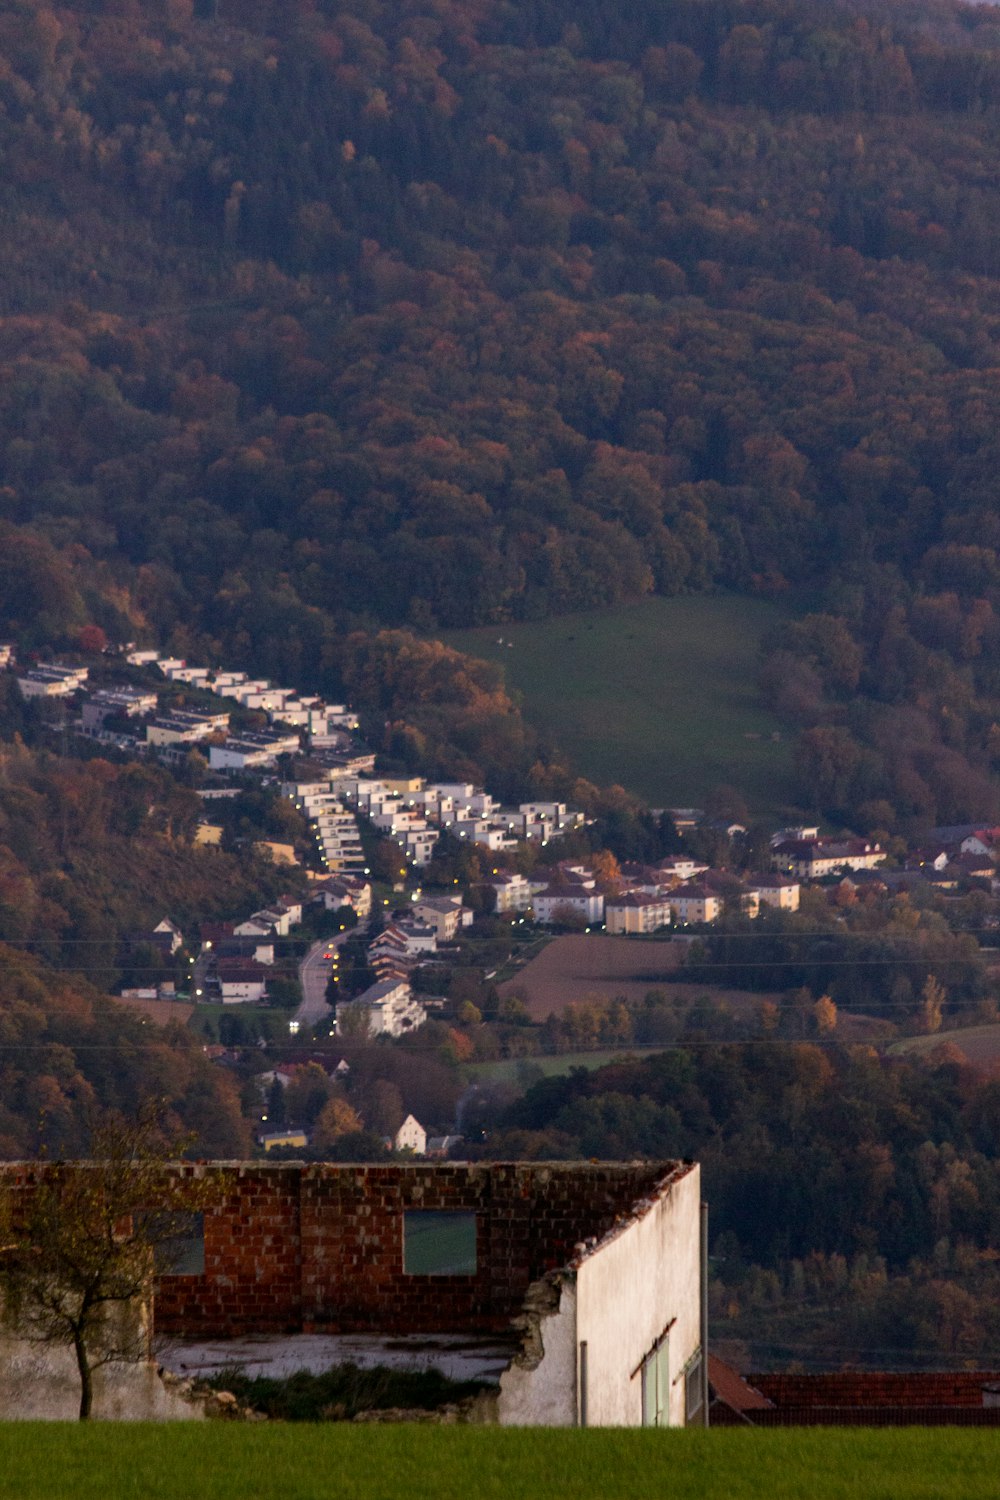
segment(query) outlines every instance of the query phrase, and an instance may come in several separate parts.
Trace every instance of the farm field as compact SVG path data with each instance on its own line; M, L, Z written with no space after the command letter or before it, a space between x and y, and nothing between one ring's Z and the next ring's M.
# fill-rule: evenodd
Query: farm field
M1000 1066L1000 1024L988 1024L980 1026L939 1032L932 1035L924 1035L903 1039L889 1047L888 1052L918 1054L928 1052L946 1044L963 1053L971 1065L986 1072L995 1072Z
M340 1424L94 1424L20 1423L0 1426L0 1460L5 1500L52 1500L53 1496L72 1495L74 1500L273 1500L469 1500L508 1500L512 1494L538 1500L605 1500L634 1495L668 1495L675 1500L802 1500L992 1500L996 1493L996 1437L993 1429L823 1430L571 1430Z
M794 800L790 745L778 721L763 708L754 686L760 637L783 617L779 607L766 601L725 596L695 596L670 599L653 598L608 611L562 616L543 621L444 633L443 640L460 650L503 665L508 685L520 694L526 719L567 754L581 774L599 783L620 783L653 806L701 804L709 791L721 782L737 786L755 814L788 809Z
M669 940L638 940L600 934L571 934L554 939L514 977L499 986L501 997L512 994L524 999L532 1019L540 1021L570 1004L587 998L641 1000L648 991L665 983L681 964L684 946ZM691 1000L705 995L738 1008L757 1004L769 995L717 988L703 984L671 983L671 994Z

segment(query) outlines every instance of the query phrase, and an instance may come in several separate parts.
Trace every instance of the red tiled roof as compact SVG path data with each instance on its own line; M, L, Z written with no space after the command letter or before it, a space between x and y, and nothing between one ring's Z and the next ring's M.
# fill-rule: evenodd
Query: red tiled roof
M751 1385L733 1368L714 1355L708 1354L708 1372L710 1385L715 1397L737 1412L771 1408L773 1403Z
M750 1375L755 1387L776 1407L922 1407L926 1406L983 1407L983 1385L1000 1383L1000 1372L968 1371L943 1373L935 1372L910 1373L849 1371L808 1375L779 1373Z

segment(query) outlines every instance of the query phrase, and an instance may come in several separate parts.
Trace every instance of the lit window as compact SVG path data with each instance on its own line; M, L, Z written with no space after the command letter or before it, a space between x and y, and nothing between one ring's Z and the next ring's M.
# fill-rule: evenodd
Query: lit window
M441 1276L473 1276L477 1270L476 1215L458 1212L414 1211L404 1213L403 1256L404 1273L410 1275Z

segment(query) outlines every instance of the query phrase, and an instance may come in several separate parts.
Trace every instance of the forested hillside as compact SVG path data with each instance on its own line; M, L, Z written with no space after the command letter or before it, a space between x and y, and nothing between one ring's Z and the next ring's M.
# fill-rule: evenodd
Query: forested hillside
M868 1049L765 1043L743 1048L704 1046L540 1081L496 1118L481 1153L495 1159L694 1155L701 1163L711 1212L713 1339L746 1340L741 1356L755 1368L794 1360L833 1367L856 1360L884 1367L908 1362L925 1367L941 1357L993 1360L1000 1338L996 1249L1000 1207L998 1164L1000 1085L971 1071L944 1047L926 1064L881 1061Z
M142 635L332 689L345 684L344 631L498 622L677 590L795 591L805 620L773 642L763 682L776 708L802 730L802 782L822 810L872 828L982 815L998 805L992 774L1000 754L1000 529L995 506L1000 249L994 235L1000 15L992 6L821 4L798 0L488 3L484 0L271 4L210 0L60 5L0 3L0 137L5 179L0 300L0 628L46 645L94 620L116 637ZM387 696L378 677L365 681L374 704Z

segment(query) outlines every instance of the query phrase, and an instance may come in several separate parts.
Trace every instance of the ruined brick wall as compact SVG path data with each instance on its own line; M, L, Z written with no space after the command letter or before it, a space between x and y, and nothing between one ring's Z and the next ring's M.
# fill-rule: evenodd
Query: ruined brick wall
M250 1164L184 1168L218 1175L220 1198L205 1214L205 1274L163 1277L156 1296L156 1331L175 1336L223 1336L262 1331L495 1331L508 1327L532 1281L570 1260L578 1242L602 1235L657 1185L666 1170L664 1164L395 1164L380 1166ZM438 1210L476 1214L477 1270L469 1276L407 1275L403 1269L403 1213L408 1210Z

